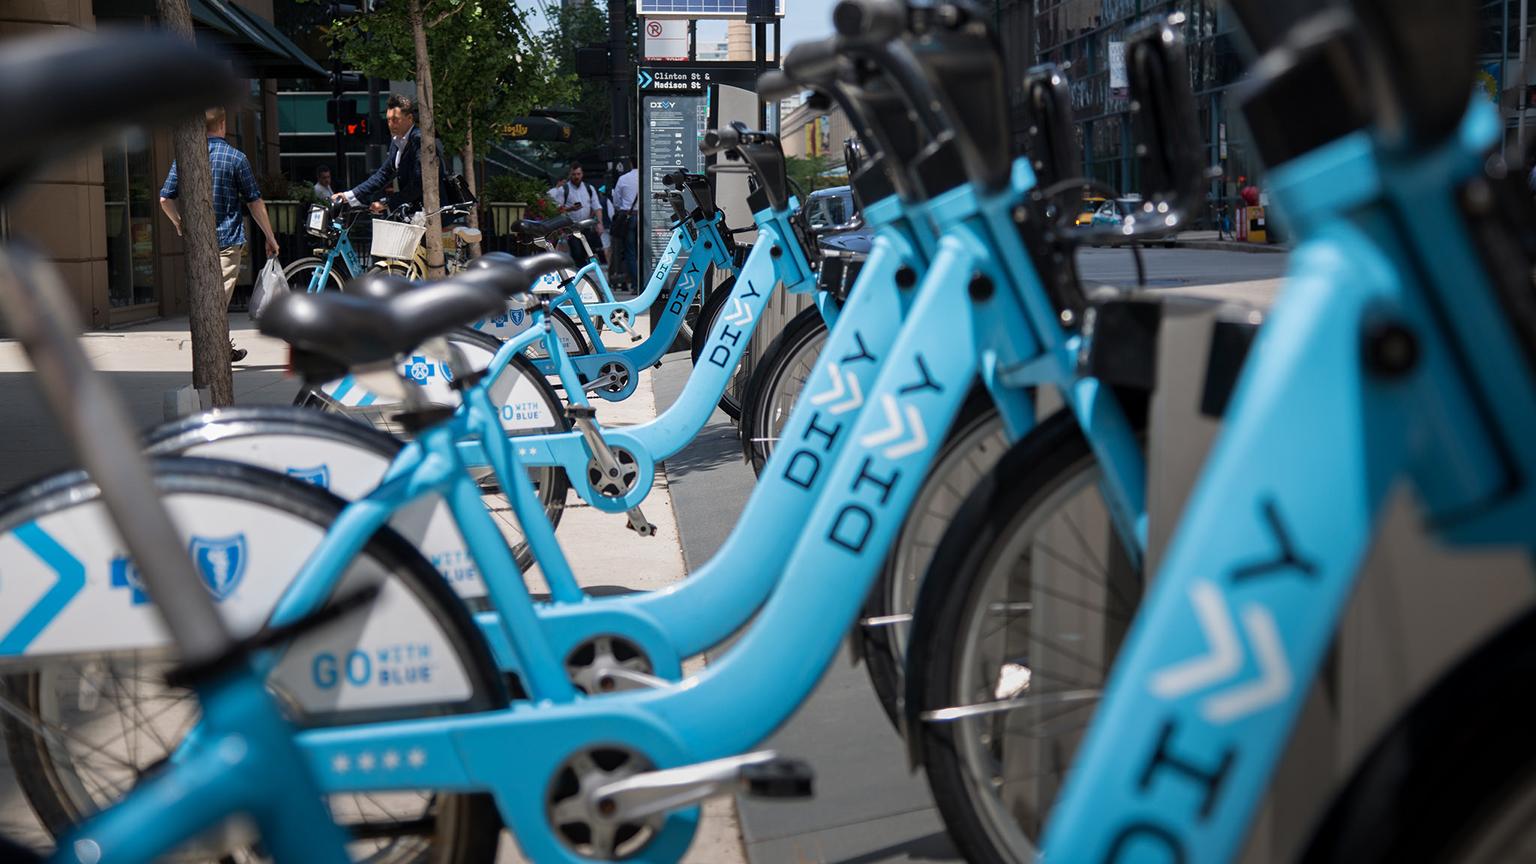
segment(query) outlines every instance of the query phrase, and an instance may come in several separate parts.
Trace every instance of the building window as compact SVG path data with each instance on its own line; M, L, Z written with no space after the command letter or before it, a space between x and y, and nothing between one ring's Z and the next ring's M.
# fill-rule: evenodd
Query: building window
M104 147L105 208L109 300L111 307L118 308L153 303L158 299L155 283L154 242L154 222L158 201L158 181L152 176L148 151L142 142L119 141Z

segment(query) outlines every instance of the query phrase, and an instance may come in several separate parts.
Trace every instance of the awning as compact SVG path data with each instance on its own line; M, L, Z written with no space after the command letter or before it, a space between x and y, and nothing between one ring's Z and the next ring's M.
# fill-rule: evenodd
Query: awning
M497 130L503 138L514 140L567 142L571 139L572 131L571 125L550 117L538 116L527 116L513 119L510 123L504 124Z
M328 71L296 45L271 22L232 3L223 3L225 10L244 20L261 33L276 49L281 59L259 68L270 77L329 77ZM211 5L218 4L223 0L199 0Z
M187 0L200 42L217 47L244 66L246 70L259 77L327 77L327 71L286 37L270 22L226 0ZM98 19L158 17L155 0L94 0L94 13Z

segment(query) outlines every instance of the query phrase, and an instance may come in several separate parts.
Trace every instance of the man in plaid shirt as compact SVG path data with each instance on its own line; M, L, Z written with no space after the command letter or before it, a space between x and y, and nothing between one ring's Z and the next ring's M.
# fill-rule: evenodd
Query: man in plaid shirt
M205 123L212 173L213 208L216 225L226 308L232 296L246 246L246 238L241 204L245 204L265 237L267 256L275 257L279 248L248 159L226 141L226 114L224 108L212 108L205 113ZM179 194L177 168L174 161L160 195L161 207L172 222L178 234L182 234L182 220L176 200ZM247 352L234 346L231 340L231 363L243 360Z

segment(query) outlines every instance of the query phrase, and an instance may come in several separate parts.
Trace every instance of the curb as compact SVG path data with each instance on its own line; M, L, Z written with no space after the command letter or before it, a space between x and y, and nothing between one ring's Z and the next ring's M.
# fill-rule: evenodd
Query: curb
M1255 254L1284 254L1291 252L1291 246L1284 244L1259 244L1230 241L1193 241L1177 240L1177 248L1191 249L1205 251L1217 251L1240 252Z

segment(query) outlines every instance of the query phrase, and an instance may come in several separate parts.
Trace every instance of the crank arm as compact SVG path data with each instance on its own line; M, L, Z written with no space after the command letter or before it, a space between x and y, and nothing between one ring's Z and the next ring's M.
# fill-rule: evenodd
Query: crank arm
M598 810L615 822L633 822L693 805L715 796L744 791L759 797L803 798L812 795L813 774L809 766L798 760L782 758L772 751L763 751L675 768L643 773L596 788L593 794Z

